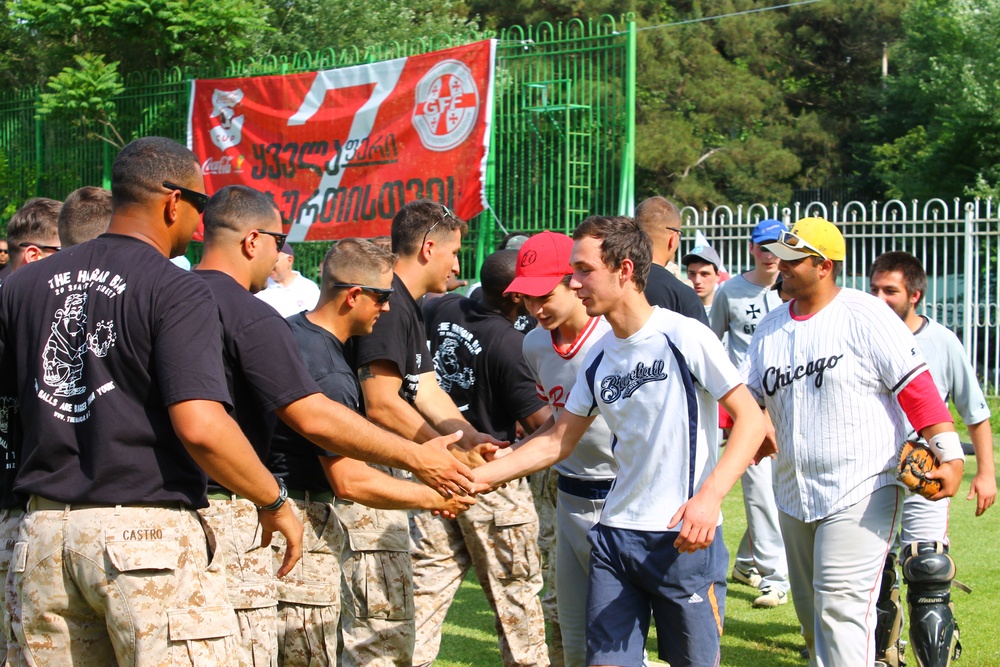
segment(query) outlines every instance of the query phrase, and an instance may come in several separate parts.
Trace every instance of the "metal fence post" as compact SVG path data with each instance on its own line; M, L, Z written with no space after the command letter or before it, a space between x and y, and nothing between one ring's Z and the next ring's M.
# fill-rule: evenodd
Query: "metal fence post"
M964 243L964 262L963 293L962 298L963 306L962 327L963 325L962 340L964 349L971 359L973 352L972 310L979 306L971 300L974 293L974 282L976 278L975 269L975 259L976 247L974 233L973 204L967 201L965 208Z
M636 32L636 23L634 19L628 21L628 26L626 72L626 123L625 144L623 152L619 208L619 215L630 216L634 214L635 194L634 190L636 115L636 70L637 64L636 47L637 43Z

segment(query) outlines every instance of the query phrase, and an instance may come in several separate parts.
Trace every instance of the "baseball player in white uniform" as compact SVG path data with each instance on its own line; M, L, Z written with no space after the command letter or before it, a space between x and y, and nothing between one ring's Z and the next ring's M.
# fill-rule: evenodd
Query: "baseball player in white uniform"
M876 599L883 566L900 521L903 493L894 478L900 446L907 434L906 418L928 443L942 467L931 475L943 482L935 500L955 495L962 478L964 455L948 411L937 390L913 336L893 313L871 295L835 285L847 252L842 234L834 225L820 218L805 218L767 248L778 257L784 289L793 299L769 313L757 327L741 369L748 386L773 419L778 450L774 465L774 486L788 561L792 596L813 667L854 667L872 665L875 660Z
M526 440L516 451L476 469L477 480L489 486L554 464L568 456L599 413L615 435L611 447L619 467L598 523L591 529L590 586L587 603L587 665L641 666L651 611L659 627L670 629L659 634L659 655L674 665L718 666L728 558L721 536L720 502L760 449L766 423L715 336L704 325L672 312L650 306L642 292L651 259L650 240L633 219L592 216L575 229L571 264L574 270L570 283L592 318L603 314L613 329L589 350L563 411L552 427ZM729 441L717 462L718 406L719 400L736 421Z
M926 291L926 273L918 258L904 252L889 252L877 257L869 273L871 293L889 305L915 336L942 399L952 399L968 428L977 460L977 469L967 499L977 498L976 515L980 516L994 503L997 491L990 422L990 411L965 351L954 333L927 317L917 314L916 309ZM932 502L917 494L907 493L904 501L902 523L902 563L909 605L910 645L920 667L944 667L949 664L958 640L950 602L950 586L955 574L954 563L949 555L948 524L949 499ZM887 560L879 601L879 621L876 635L883 663L894 667L900 663L896 642L902 629L895 566L899 555L893 552Z
M603 317L589 317L584 305L569 286L572 270L569 262L574 241L566 235L546 231L529 238L519 250L516 274L507 291L521 294L529 314L537 319L539 325L524 337L523 354L537 385L539 396L549 404L556 418L562 412L585 356L594 344L612 329ZM586 605L589 577L590 546L586 535L598 521L617 469L611 449L612 434L603 418L599 416L585 433L571 455L552 467L558 476L558 497L556 507L555 584L565 667L584 667L586 663Z
M741 480L747 528L741 540L732 572L733 579L759 589L759 594L753 601L753 607L768 608L787 603L789 586L784 544L778 522L778 511L775 502L770 458L748 468ZM737 366L742 362L756 327L765 315L782 304L779 294L771 288L778 276L777 259L764 245L777 241L786 226L778 220L769 219L759 222L751 232L750 251L754 259L754 268L720 285L709 318L711 328L721 340L725 337L730 360Z

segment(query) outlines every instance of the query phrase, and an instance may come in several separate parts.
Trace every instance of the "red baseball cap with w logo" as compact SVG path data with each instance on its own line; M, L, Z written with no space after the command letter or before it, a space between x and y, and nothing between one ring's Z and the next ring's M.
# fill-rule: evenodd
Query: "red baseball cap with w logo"
M519 249L514 279L504 293L518 293L538 297L548 295L564 277L573 272L570 262L573 240L567 235L548 231L544 231L529 238Z

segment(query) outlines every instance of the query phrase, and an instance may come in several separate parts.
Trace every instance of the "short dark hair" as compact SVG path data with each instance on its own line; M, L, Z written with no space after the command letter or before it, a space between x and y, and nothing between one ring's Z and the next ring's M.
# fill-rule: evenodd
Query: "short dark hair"
M924 298L927 287L927 278L926 271L922 263L912 254L900 251L891 251L879 255L873 263L869 272L870 277L879 272L898 272L902 275L904 284L909 295L919 292L920 298L917 303Z
M74 191L66 198L58 217L58 231L61 244L64 248L73 246L95 238L106 231L111 220L112 206L111 201L112 195L110 191L103 188L92 186L84 186Z
M242 234L260 225L262 221L270 219L278 208L269 194L244 185L230 185L221 189L210 198L204 212L204 234L206 243L213 241L225 230Z
M488 303L499 304L503 299L503 293L515 278L517 261L518 251L513 249L501 249L489 255L484 261L480 269L480 278L484 299Z
M58 219L63 203L56 200L41 197L29 199L11 218L7 227L7 239L11 256L21 251L19 244L24 243L43 243L54 236L58 236Z
M573 234L573 239L578 240L587 237L601 239L601 259L609 269L616 270L620 268L624 259L630 259L634 266L634 282L641 293L645 288L652 258L652 244L648 235L634 218L620 216L592 216L582 221Z
M112 167L112 205L116 207L125 204L148 202L156 193L165 194L169 192L161 185L165 181L182 184L192 178L199 170L197 158L194 153L174 140L162 137L143 137L130 142L117 154Z
M398 256L411 256L418 252L425 236L433 228L435 235L439 232L452 232L457 229L464 235L468 228L466 223L455 215L451 210L442 204L429 200L423 199L406 204L397 212L392 221L391 234L392 251Z
M392 270L395 262L395 256L382 246L366 239L356 238L346 238L339 241L328 250L322 265L322 292L325 296L335 289L332 284L340 282L348 283L371 278Z
M843 269L843 261L831 260L832 264L831 274L834 281L838 279L842 273ZM815 255L810 255L809 258L814 266L817 266L828 259L826 259Z

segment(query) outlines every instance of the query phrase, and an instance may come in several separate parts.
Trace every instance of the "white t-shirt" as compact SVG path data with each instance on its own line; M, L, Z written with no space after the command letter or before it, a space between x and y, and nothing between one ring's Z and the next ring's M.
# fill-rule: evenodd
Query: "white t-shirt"
M718 457L718 399L740 384L739 373L727 358L721 343L704 324L666 310L655 307L652 315L640 330L624 340L609 332L588 351L565 409L579 416L603 415L614 436L611 447L619 467L617 478L608 495L600 522L609 527L662 532L677 509L697 492L714 467Z
M728 280L721 285L716 293L709 316L710 327L721 340L728 332L727 346L730 360L737 365L741 363L756 328L766 314L780 306L782 302L779 295L769 287L757 285L746 279L742 274Z
M267 288L258 292L256 296L276 309L282 317L289 317L305 310L312 310L317 304L320 294L320 288L310 280L304 277L298 271L293 271L294 279L288 287L283 286L268 277Z
M585 356L592 346L607 333L611 331L610 324L603 317L591 319L576 339L565 352L557 351L553 339L553 332L537 327L524 336L523 355L536 383L539 397L547 401L556 418L562 412ZM590 426L573 451L567 458L555 465L555 469L562 475L586 480L604 480L614 478L617 467L611 449L611 433L604 419L599 416Z
M895 483L897 453L909 430L906 418L894 397L927 367L913 335L899 317L879 299L858 290L842 288L832 302L807 319L794 318L787 303L768 314L758 326L740 370L749 389L767 409L776 429L778 452L773 465L774 489L778 508L803 522L812 522L857 503L878 489Z

